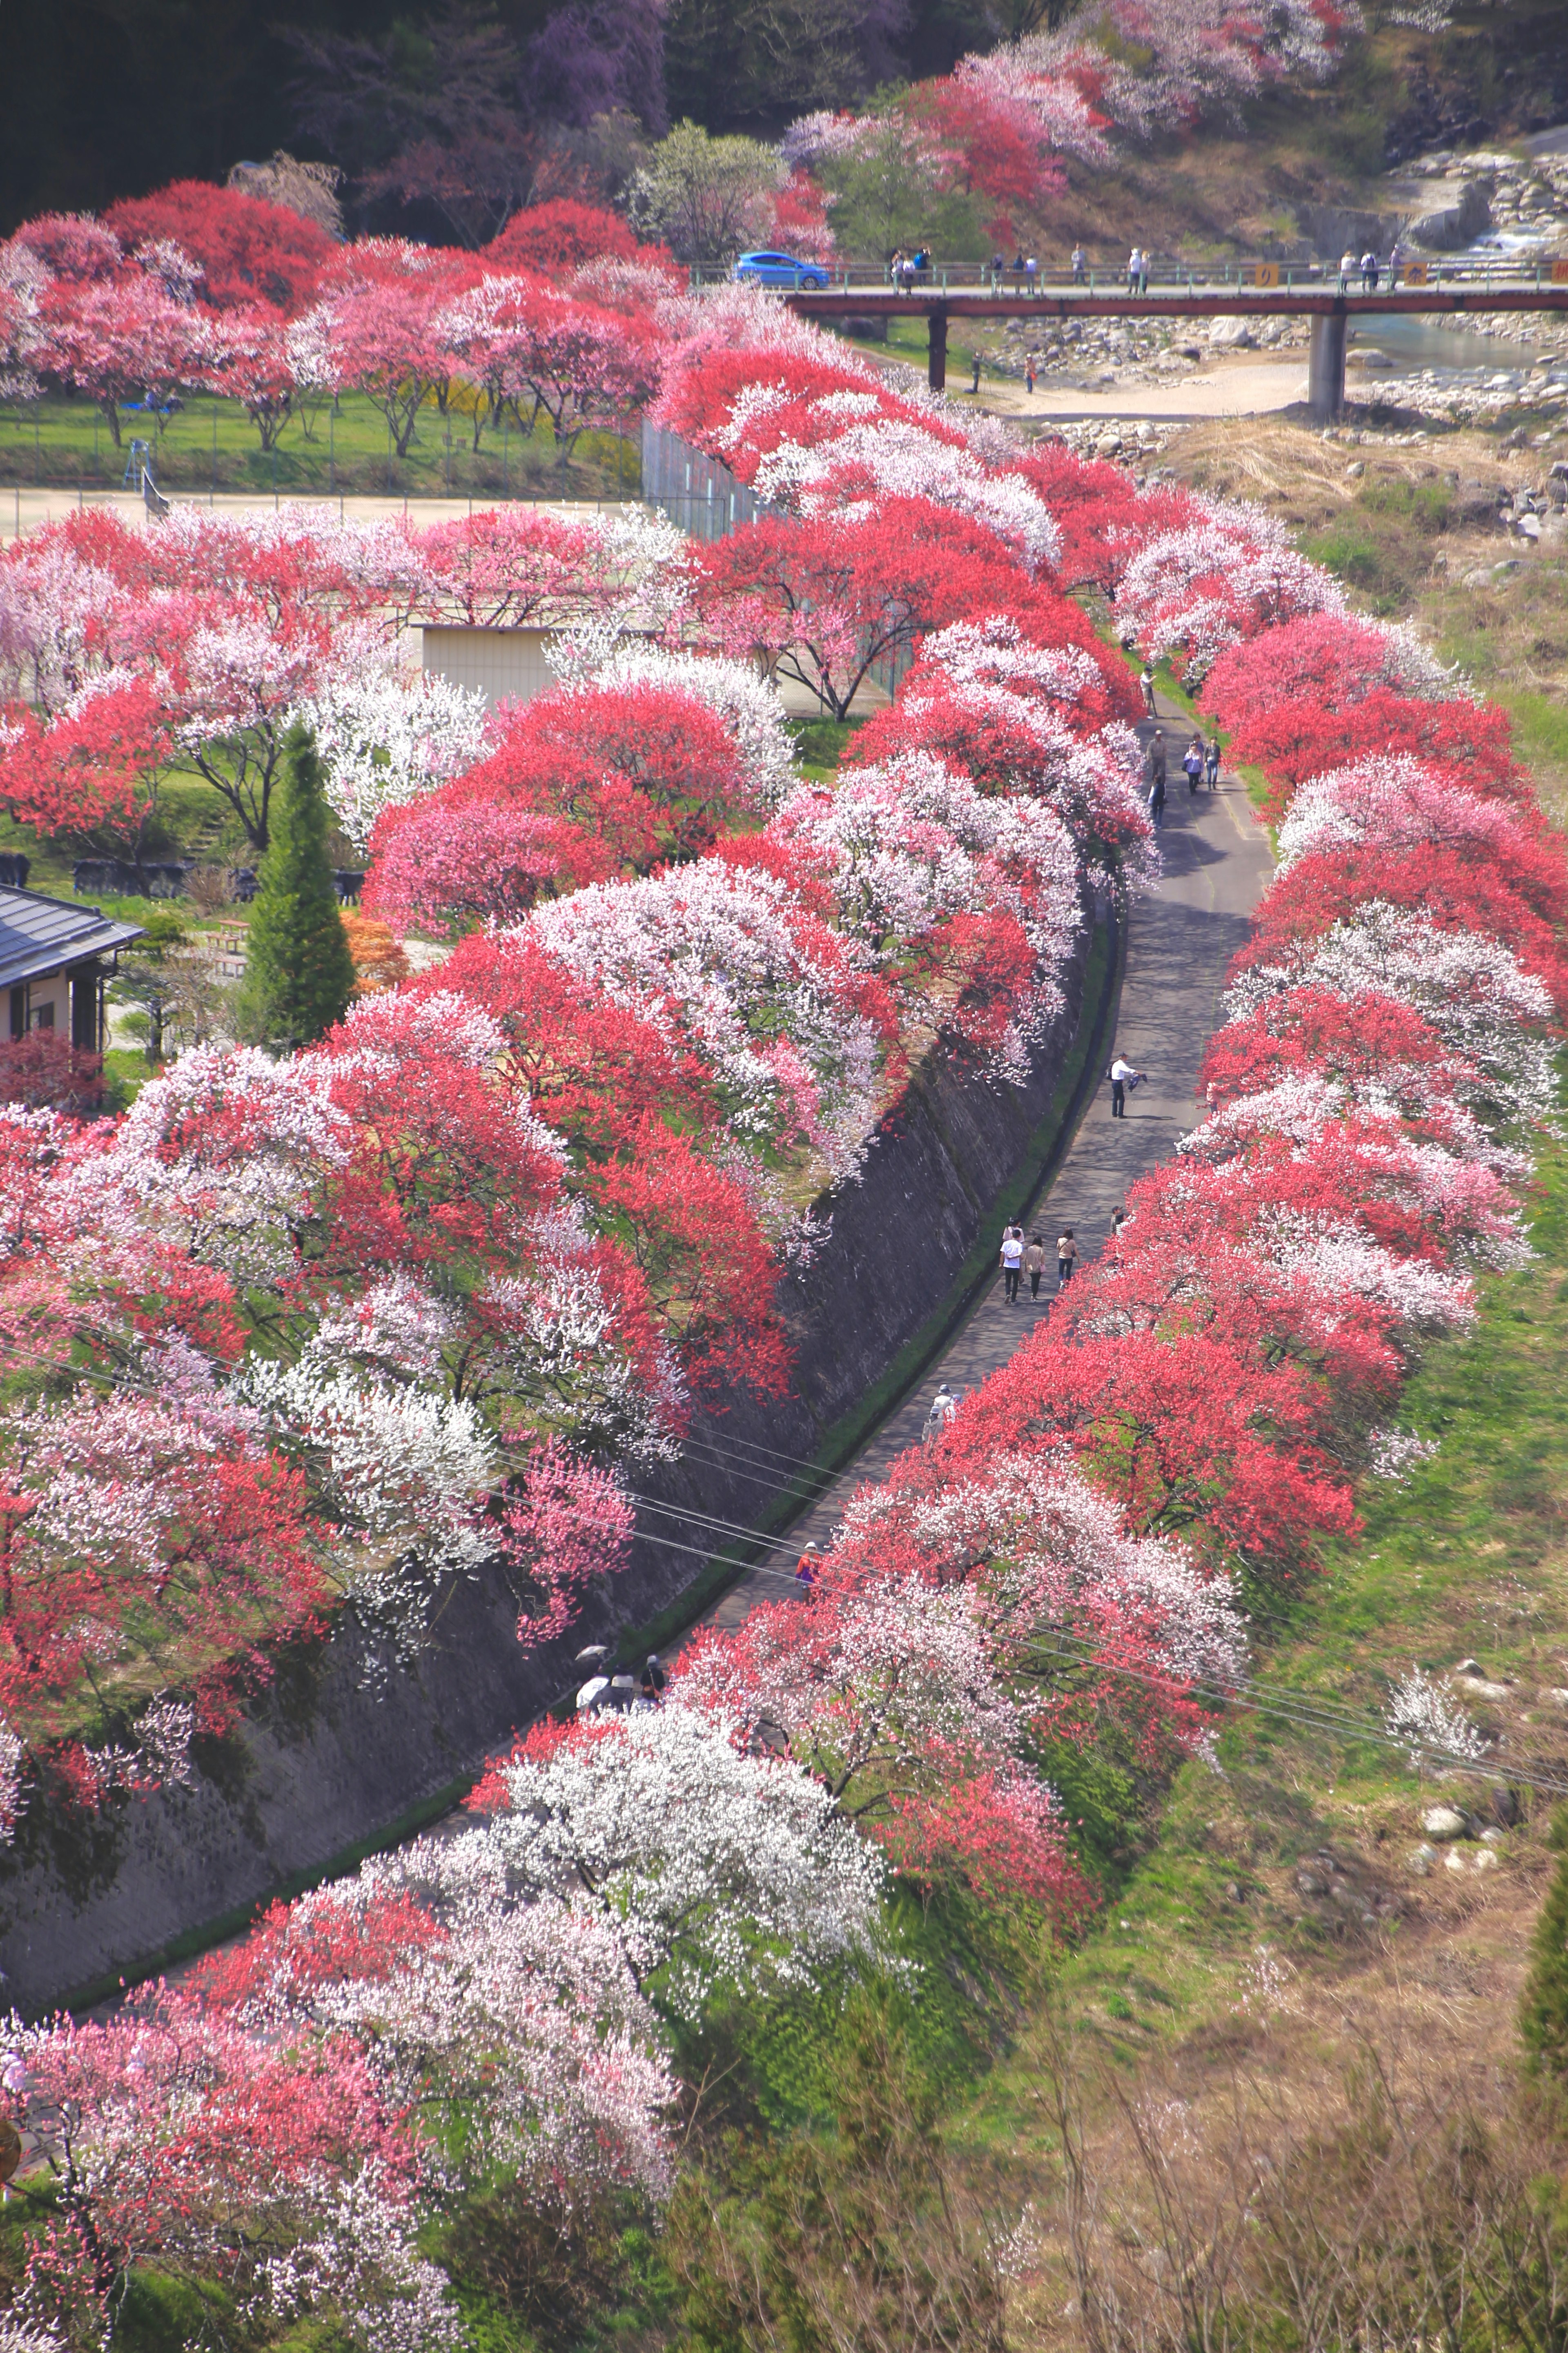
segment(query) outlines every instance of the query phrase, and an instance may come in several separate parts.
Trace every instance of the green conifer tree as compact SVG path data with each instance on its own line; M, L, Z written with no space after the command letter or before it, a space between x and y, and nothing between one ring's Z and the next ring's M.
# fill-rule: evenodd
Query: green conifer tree
M1540 2073L1568 2081L1568 1809L1559 1809L1551 1831L1551 1843L1558 1852L1559 1861L1536 1924L1531 1963L1520 2005L1520 2031L1534 2066Z
M313 737L303 724L295 724L283 743L281 786L276 799L249 928L246 974L238 1002L241 1035L275 1050L291 1050L317 1039L342 1018L354 994L355 970L327 850L328 817Z

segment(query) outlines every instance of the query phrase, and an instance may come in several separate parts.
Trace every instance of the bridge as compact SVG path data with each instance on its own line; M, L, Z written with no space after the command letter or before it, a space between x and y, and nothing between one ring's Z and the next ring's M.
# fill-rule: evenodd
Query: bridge
M1093 283L1018 286L1014 271L999 272L990 285L840 286L785 290L781 298L791 310L824 322L925 316L928 325L928 384L938 391L945 385L948 323L953 318L1014 319L1055 323L1090 318L1186 319L1308 317L1311 322L1308 401L1315 419L1330 422L1343 409L1348 324L1352 318L1509 312L1568 312L1568 260L1552 260L1523 272L1481 281L1479 270L1460 273L1419 262L1407 268L1398 287L1378 292L1338 290L1337 275L1320 285L1283 283L1281 265L1258 265L1249 285L1199 286L1191 278L1140 293L1109 292Z

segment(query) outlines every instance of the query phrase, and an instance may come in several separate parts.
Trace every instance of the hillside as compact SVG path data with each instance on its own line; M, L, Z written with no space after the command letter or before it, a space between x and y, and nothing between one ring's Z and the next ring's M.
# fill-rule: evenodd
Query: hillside
M1520 141L1568 117L1568 10L1560 0L1512 0L1507 6L1459 6L1447 30L1432 34L1391 21L1400 10L1369 7L1373 30L1350 47L1339 72L1320 88L1305 83L1248 101L1240 120L1208 121L1186 136L1127 148L1110 171L1095 172L1070 162L1068 195L1044 212L1041 233L1047 250L1067 249L1078 238L1116 250L1149 239L1161 257L1210 260L1228 255L1319 255L1372 235L1372 223L1404 216L1410 202L1397 185L1399 168L1429 150Z

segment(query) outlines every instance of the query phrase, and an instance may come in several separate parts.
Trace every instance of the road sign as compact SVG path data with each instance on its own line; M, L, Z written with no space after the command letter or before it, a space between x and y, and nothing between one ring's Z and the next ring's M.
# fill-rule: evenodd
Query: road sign
M1254 275L1254 286L1260 288L1277 288L1280 283L1280 267L1277 263L1261 262L1255 265Z
M1428 265L1423 261L1415 261L1407 265L1404 271L1404 282L1406 287L1425 287L1428 282Z

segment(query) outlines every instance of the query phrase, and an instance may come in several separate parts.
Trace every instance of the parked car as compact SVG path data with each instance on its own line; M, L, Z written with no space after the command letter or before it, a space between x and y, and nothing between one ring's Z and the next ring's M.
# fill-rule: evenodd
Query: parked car
M806 290L823 290L829 284L826 269L783 253L761 251L741 254L732 268L733 280L772 287Z

